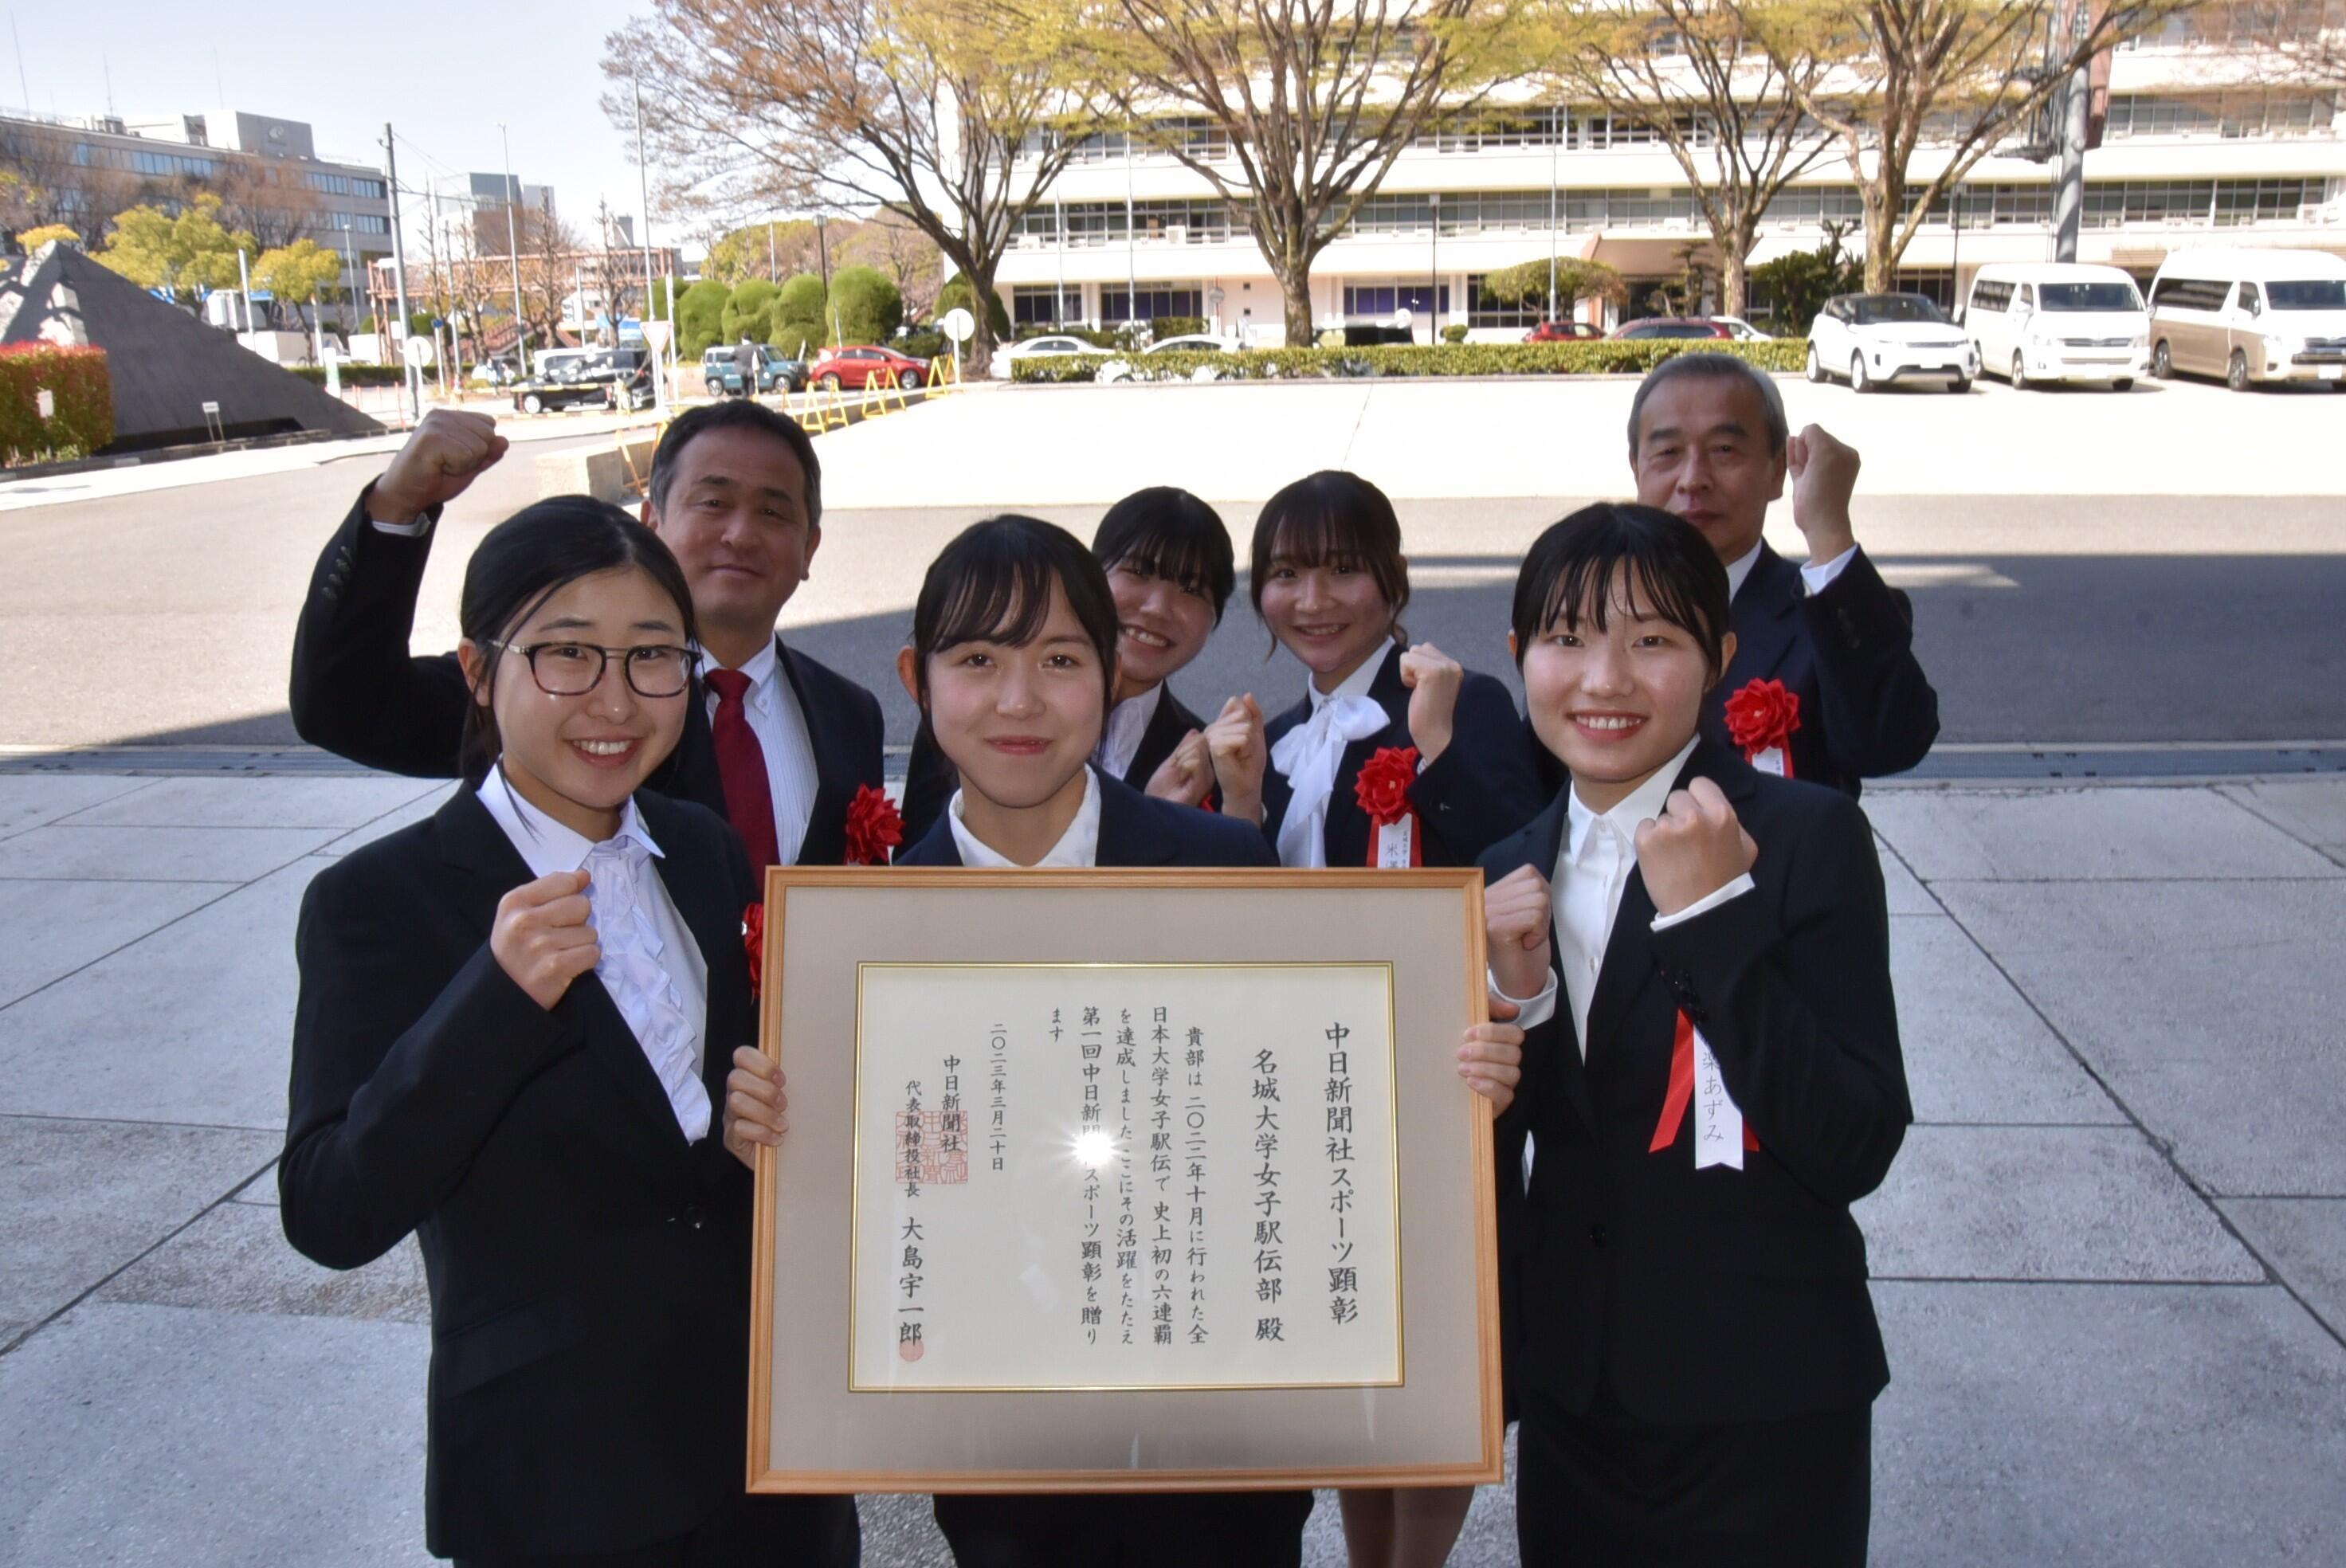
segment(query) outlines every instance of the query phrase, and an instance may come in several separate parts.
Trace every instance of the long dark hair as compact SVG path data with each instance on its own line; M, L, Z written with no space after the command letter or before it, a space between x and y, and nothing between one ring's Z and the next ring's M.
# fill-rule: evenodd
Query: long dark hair
M632 566L642 569L675 602L687 644L699 647L699 633L688 585L673 555L654 532L617 507L585 495L561 495L536 502L491 529L477 545L467 566L460 604L460 635L481 649L484 660L478 691L493 691L505 640L552 596L574 581L597 573ZM503 749L492 706L474 699L467 704L462 755L464 778L477 785Z
M1393 615L1392 636L1406 644L1408 638L1399 618L1411 596L1397 514L1388 496L1373 484L1348 471L1323 470L1287 484L1267 502L1258 518L1251 543L1250 595L1260 617L1265 586L1274 557L1306 568L1338 560L1349 561L1370 574Z
M918 689L926 708L928 659L941 650L969 641L986 640L1022 647L1038 636L1050 612L1052 585L1057 584L1100 659L1105 698L1114 694L1117 616L1104 568L1074 535L1054 524L1020 514L1005 514L971 524L946 545L927 570L916 602L912 641Z

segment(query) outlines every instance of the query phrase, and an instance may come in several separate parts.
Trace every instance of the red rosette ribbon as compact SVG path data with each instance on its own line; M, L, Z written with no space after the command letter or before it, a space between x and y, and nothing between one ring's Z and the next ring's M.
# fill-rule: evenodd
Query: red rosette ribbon
M1800 698L1779 680L1755 678L1728 698L1724 709L1729 738L1743 751L1747 761L1756 761L1765 753L1772 749L1782 759L1782 776L1792 777L1789 738L1800 727Z
M764 946L764 912L762 901L746 905L742 914L741 935L748 965L750 993L753 1001L759 998L761 989Z
M1418 820L1408 799L1408 789L1417 777L1419 753L1417 748L1381 748L1363 764L1356 779L1355 799L1372 824L1367 862L1372 868L1386 864L1380 847L1387 830L1400 829L1406 836L1408 865L1415 867L1423 863Z
M847 809L844 863L854 865L883 865L889 863L893 850L901 846L903 839L903 821L899 809L882 790L865 784L859 787Z

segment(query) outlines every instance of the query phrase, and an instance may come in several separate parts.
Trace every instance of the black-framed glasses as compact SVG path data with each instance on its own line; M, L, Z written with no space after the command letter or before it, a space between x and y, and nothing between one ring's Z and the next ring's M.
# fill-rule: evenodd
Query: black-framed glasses
M686 692L700 656L692 648L673 645L647 645L626 647L611 647L572 641L551 641L522 646L495 640L490 645L524 657L540 690L554 696L584 696L598 687L612 656L619 657L627 684L637 695L648 698L668 698Z

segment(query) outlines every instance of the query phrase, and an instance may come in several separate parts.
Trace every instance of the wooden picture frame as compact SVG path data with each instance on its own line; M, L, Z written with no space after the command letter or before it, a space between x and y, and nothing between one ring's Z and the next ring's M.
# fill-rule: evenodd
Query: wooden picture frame
M790 1130L756 1171L747 1486L763 1492L1015 1492L1484 1484L1501 1480L1503 1435L1492 1115L1455 1072L1460 1033L1486 1017L1481 873L1473 870L770 869L760 1014L763 1047L787 1073ZM1212 1100L1213 1175L1188 1184L1197 1300L1168 1304L1189 1337L1166 1338L1163 1190L1143 1191L1137 1247L1131 1190L1148 1184L1127 1058L1105 1135L1088 1119L1101 1074L1080 1075L1136 1049L1075 1052L1079 997L1140 995L1161 1003L1136 1033L1178 1008L1215 1022L1188 1094ZM1300 1172L1291 1211L1295 1332L1282 1333L1280 1238L1267 1254L1229 1220L1231 1186L1280 1202L1278 1166ZM1296 1103L1284 1150L1242 1168L1227 1156L1236 1118L1262 1116L1264 1093ZM1336 1097L1358 1083L1372 1156L1334 1137ZM1077 1253L1076 1206L1103 1190L1112 1234ZM1325 1258L1365 1235L1357 1298ZM1056 1041L1037 1011L1045 995L1070 999ZM1334 1015L1326 1041L1299 1040L1293 1019ZM954 1066L960 1122L944 1104L945 1062ZM912 1220L905 1268L887 1250ZM1112 1048L1127 1005L1102 1020ZM1358 1176L1358 1208L1335 1196Z

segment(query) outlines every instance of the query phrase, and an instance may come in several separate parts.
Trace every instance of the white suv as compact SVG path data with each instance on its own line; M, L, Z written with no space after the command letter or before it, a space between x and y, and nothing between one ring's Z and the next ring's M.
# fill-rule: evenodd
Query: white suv
M1966 392L1979 371L1978 356L1970 340L1950 321L1934 300L1911 293L1845 294L1829 299L1810 327L1806 370L1811 382L1843 377L1861 393L1900 379L1943 379L1953 392Z

